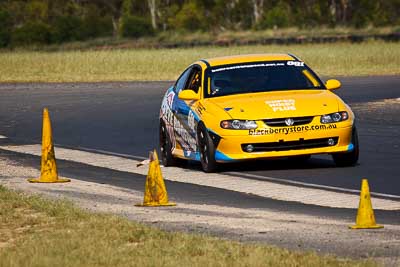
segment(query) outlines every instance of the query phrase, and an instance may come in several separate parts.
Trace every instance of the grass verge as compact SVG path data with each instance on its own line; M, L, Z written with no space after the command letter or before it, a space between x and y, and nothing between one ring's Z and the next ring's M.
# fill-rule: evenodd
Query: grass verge
M49 201L37 196L29 196L9 190L4 187L0 186L0 266L363 266L376 266L373 261L354 261L327 256L320 256L313 253L293 252L283 249L254 244L245 244L198 235L192 235L180 233L170 233L154 229L111 215L89 213L73 206L70 202L62 201Z
M293 45L283 46L275 45L261 46L203 47L180 49L153 49L78 51L66 51L52 52L36 51L0 52L0 82L85 82L108 81L159 80L175 80L184 69L191 63L202 58L240 54L276 52L293 53L301 58L319 74L325 76L349 76L395 74L400 74L400 43L372 41L355 44L346 43Z

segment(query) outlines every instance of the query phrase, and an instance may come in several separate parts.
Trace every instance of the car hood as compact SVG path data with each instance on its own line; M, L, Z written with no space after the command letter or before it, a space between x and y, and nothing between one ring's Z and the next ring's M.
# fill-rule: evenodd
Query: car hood
M252 120L291 117L314 116L332 113L338 111L338 96L327 90L299 90L295 91L283 91L234 95L218 97L207 99L212 103L225 111L232 119L241 119Z

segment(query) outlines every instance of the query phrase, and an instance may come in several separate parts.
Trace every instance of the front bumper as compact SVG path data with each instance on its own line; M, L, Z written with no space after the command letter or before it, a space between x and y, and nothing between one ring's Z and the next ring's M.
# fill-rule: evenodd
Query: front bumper
M283 157L301 155L326 154L351 151L353 147L351 143L352 125L323 131L300 132L285 134L286 133L259 135L236 135L222 136L217 148L215 157L218 162L227 162L241 160ZM256 147L260 147L261 151L245 152L244 145L252 144ZM331 138L335 139L335 144L331 145L322 143Z

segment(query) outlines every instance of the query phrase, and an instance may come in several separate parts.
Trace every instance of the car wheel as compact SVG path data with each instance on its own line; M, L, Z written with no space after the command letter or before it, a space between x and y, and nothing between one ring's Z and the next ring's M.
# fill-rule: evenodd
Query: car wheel
M198 128L198 143L200 155L200 159L203 171L207 173L213 172L217 169L217 164L215 160L215 147L208 133L208 132L203 124L200 124Z
M340 167L353 166L358 162L359 154L359 147L358 136L356 127L354 127L352 133L352 143L354 146L353 150L351 152L341 153L336 153L332 155L334 161L336 165Z
M161 122L159 128L160 147L162 163L165 167L171 166L175 166L176 164L176 159L173 157L172 152L172 145L164 122Z

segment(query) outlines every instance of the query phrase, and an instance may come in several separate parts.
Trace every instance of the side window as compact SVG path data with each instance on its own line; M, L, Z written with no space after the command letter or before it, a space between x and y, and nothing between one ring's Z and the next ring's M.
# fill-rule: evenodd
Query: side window
M186 83L185 89L190 89L196 92L197 93L201 84L201 68L198 67L194 67L189 77L187 84Z
M178 79L176 82L175 87L175 92L178 93L185 87L187 79L188 79L189 75L191 72L192 68L188 68Z

